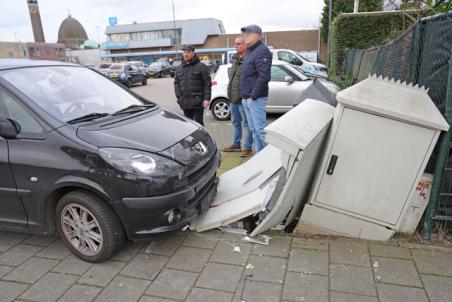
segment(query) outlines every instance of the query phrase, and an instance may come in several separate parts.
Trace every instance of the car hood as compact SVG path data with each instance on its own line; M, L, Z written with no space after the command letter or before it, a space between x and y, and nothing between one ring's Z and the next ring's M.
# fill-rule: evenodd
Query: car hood
M89 143L98 147L112 147L133 149L156 153L163 151L176 144L200 128L200 126L179 115L159 108L153 111L137 116L130 118L126 116L122 119L111 121L89 126L82 126L78 128L77 133L79 138Z

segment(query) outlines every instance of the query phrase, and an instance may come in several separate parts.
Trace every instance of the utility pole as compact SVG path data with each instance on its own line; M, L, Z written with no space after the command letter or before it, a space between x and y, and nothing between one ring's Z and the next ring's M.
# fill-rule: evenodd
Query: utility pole
M359 0L354 0L354 11L352 12L357 13L358 13L359 9Z
M332 1L334 0L329 0L328 18L328 30L327 47L328 52L327 61L327 65L329 68L330 62L330 53L331 31L332 13Z
M177 35L176 26L175 11L174 0L170 0L172 1L172 5L173 23L173 47L176 46L176 41ZM177 58L178 52L176 47L175 60L176 62Z

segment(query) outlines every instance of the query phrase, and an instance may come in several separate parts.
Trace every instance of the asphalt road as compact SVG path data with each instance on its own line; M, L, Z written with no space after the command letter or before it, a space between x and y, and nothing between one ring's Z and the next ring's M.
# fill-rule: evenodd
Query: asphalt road
M173 79L169 77L157 79L150 78L146 86L139 85L132 87L133 91L150 100L159 104L163 107L176 112L183 113L176 102L176 98L174 92ZM232 143L232 126L230 121L219 121L214 118L209 110L205 110L204 118L205 126L217 143L218 146L221 147ZM273 121L281 115L269 115L267 118L269 123Z

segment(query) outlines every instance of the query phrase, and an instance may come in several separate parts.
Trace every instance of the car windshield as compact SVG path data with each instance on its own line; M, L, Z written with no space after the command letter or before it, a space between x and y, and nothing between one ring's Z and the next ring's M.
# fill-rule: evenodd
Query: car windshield
M301 67L293 65L288 65L290 64L286 65L285 66L298 76L301 80L301 81L305 81L310 79L305 75L305 73Z
M102 63L104 64L101 64L100 63L99 68L104 69L111 68L109 67L113 64L106 63Z
M113 64L110 66L110 70L120 70L124 68L124 65L122 64Z
M44 67L35 67L14 69L3 71L0 76L18 89L43 109L61 121L66 122L93 113L111 114L132 105L143 105L144 103L113 82L94 71L87 68L67 66L48 66Z
M181 61L174 61L172 65L172 66L176 67L174 66L179 66L181 63Z
M150 68L161 67L163 64L163 62L153 62L155 63L151 63L149 66Z

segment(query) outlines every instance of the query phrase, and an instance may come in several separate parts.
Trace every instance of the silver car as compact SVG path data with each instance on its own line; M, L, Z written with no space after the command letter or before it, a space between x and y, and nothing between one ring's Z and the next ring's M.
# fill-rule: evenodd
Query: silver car
M283 61L273 61L271 69L271 79L269 83L269 94L266 109L267 113L284 113L290 110L296 102L304 90L313 83L313 80L305 75L301 68L287 63ZM229 81L228 70L232 65L228 64L226 65L221 65L212 80L212 95L210 105L210 109L214 117L218 120L226 120L230 119L230 114L229 103L227 95L227 89ZM319 80L328 90L334 94L339 90L335 84L324 79Z

